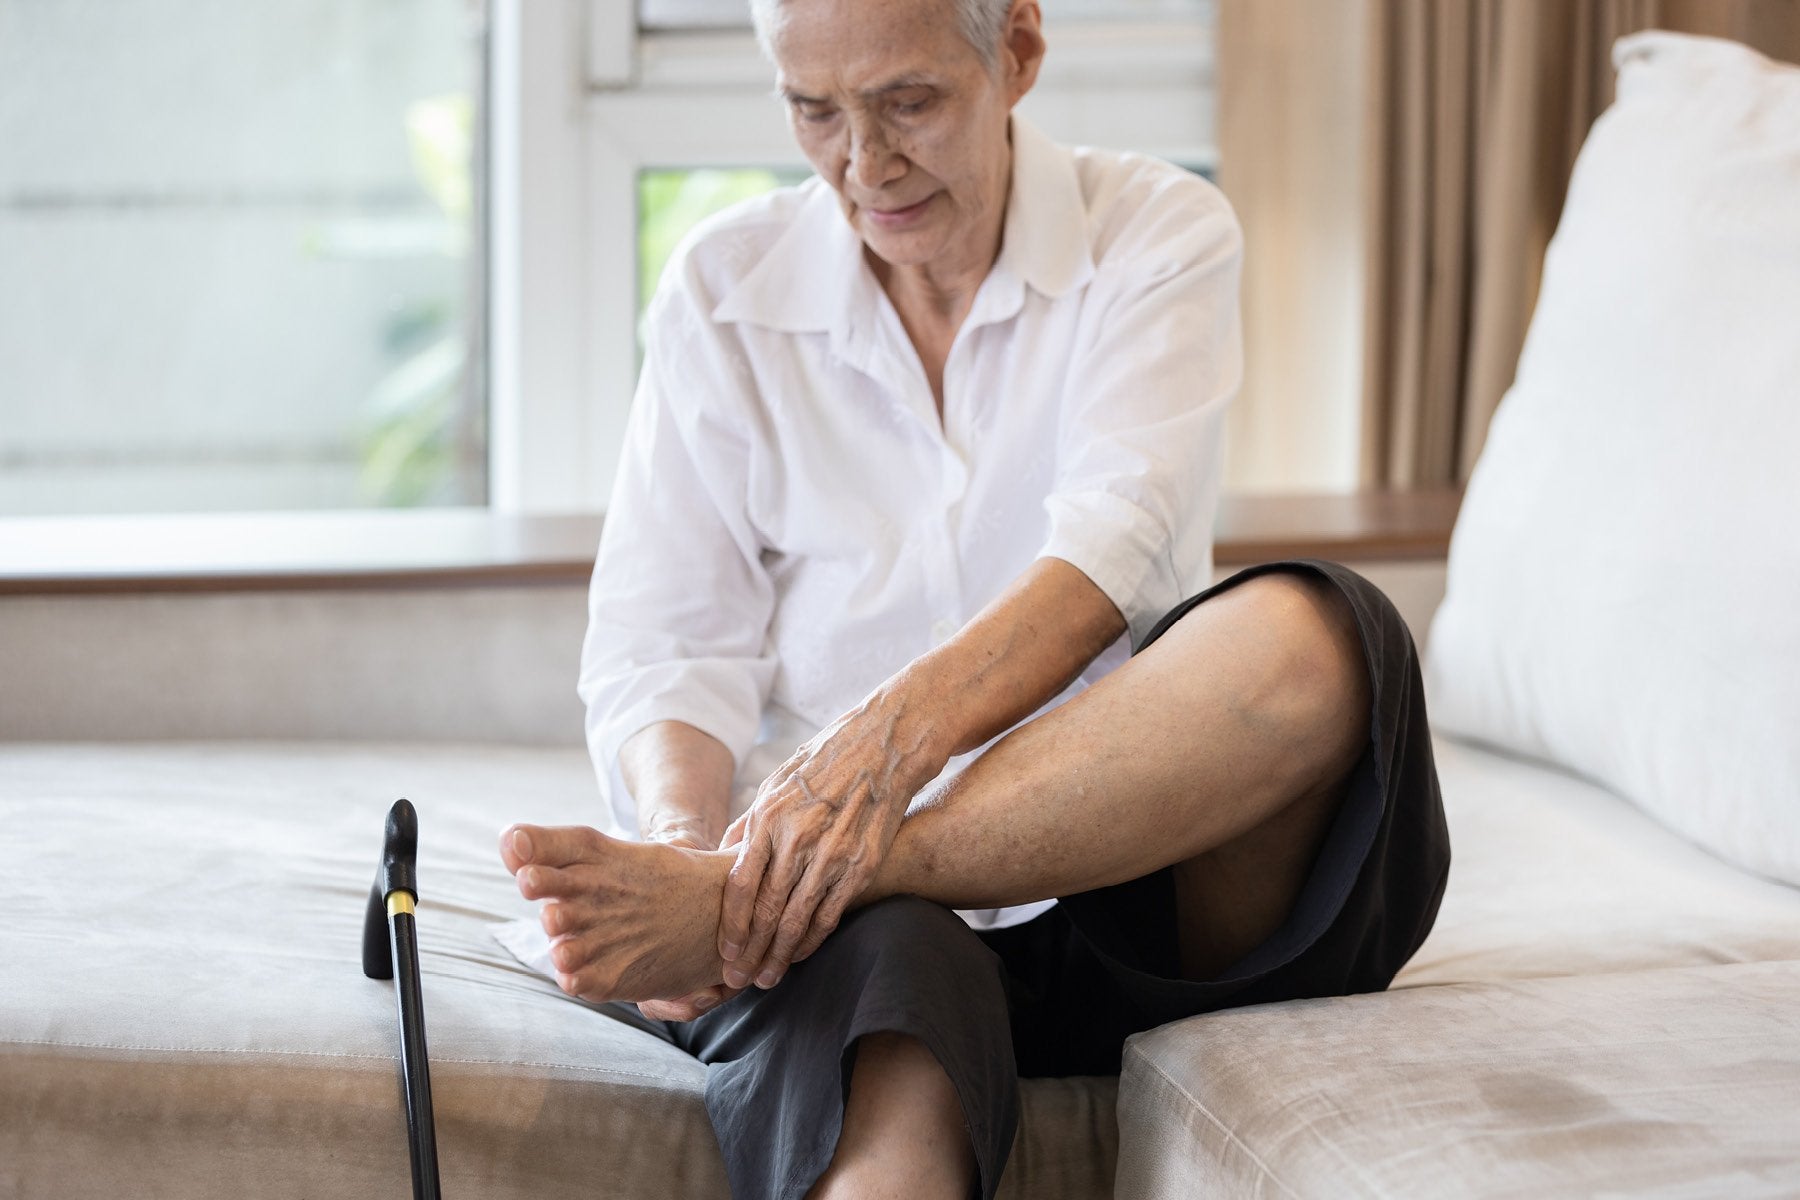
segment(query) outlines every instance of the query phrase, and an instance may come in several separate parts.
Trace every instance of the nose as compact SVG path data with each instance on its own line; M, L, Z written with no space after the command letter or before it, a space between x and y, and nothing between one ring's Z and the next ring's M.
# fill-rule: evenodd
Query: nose
M895 150L886 130L876 120L852 122L848 170L851 182L861 190L876 191L903 176L907 168L904 157Z

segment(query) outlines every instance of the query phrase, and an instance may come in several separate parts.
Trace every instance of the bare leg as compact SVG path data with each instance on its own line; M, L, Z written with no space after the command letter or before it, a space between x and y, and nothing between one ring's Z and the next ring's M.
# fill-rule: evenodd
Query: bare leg
M1280 573L1248 581L1194 609L1152 646L1063 708L1016 729L904 822L864 902L908 892L955 907L995 907L1080 892L1175 866L1185 970L1198 976L1227 963L1279 925L1291 907L1367 735L1369 684L1347 605L1324 583ZM569 990L630 999L681 994L723 978L715 948L699 939L695 913L714 911L733 855L616 842L590 830L528 829L530 854L502 845L510 867L530 861L520 885L528 896L555 898L544 919L552 938L565 933Z
M905 822L866 900L908 892L961 908L997 907L1090 890L1175 865L1185 966L1197 977L1229 964L1280 926L1302 886L1367 737L1370 687L1351 613L1330 585L1300 575L1278 574L1251 580L1192 610L1151 647L1072 702L1010 733Z
M929 1050L915 1038L896 1034L874 1034L860 1038L843 1125L832 1162L809 1193L809 1200L881 1200L885 1198L963 1200L973 1191L977 1169L961 1107L948 1076Z

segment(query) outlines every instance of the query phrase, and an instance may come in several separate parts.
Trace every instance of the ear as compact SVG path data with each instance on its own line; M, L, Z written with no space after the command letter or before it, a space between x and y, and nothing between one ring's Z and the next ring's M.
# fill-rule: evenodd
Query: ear
M1041 10L1037 0L1013 0L1002 35L999 64L1007 94L1009 107L1016 104L1030 91L1036 80L1046 49L1042 28Z

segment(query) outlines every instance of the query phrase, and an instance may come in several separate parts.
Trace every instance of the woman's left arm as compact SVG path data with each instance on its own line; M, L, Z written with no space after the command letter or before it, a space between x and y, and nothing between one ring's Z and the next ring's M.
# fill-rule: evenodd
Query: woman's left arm
M728 831L724 844L741 850L725 889L719 945L731 986L774 986L792 962L811 955L874 876L915 793L937 776L951 757L977 748L1027 717L1063 689L1126 630L1126 621L1112 601L1080 569L1055 557L1036 559L1014 583L951 639L908 665L847 714L803 746L764 783L755 803Z

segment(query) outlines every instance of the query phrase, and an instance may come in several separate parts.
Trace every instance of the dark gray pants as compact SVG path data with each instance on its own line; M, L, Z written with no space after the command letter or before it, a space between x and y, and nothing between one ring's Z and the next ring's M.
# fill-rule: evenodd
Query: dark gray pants
M992 1197L1015 1133L1018 1116L1017 1084L1001 961L963 921L943 906L902 895L851 913L812 957L793 966L773 991L750 989L693 1022L664 1025L671 1041L707 1064L706 1104L724 1156L733 1197L802 1197L831 1162L840 1132L858 1037L875 1032L907 1033L923 1042L944 1066L958 1093L981 1174L982 1194Z

